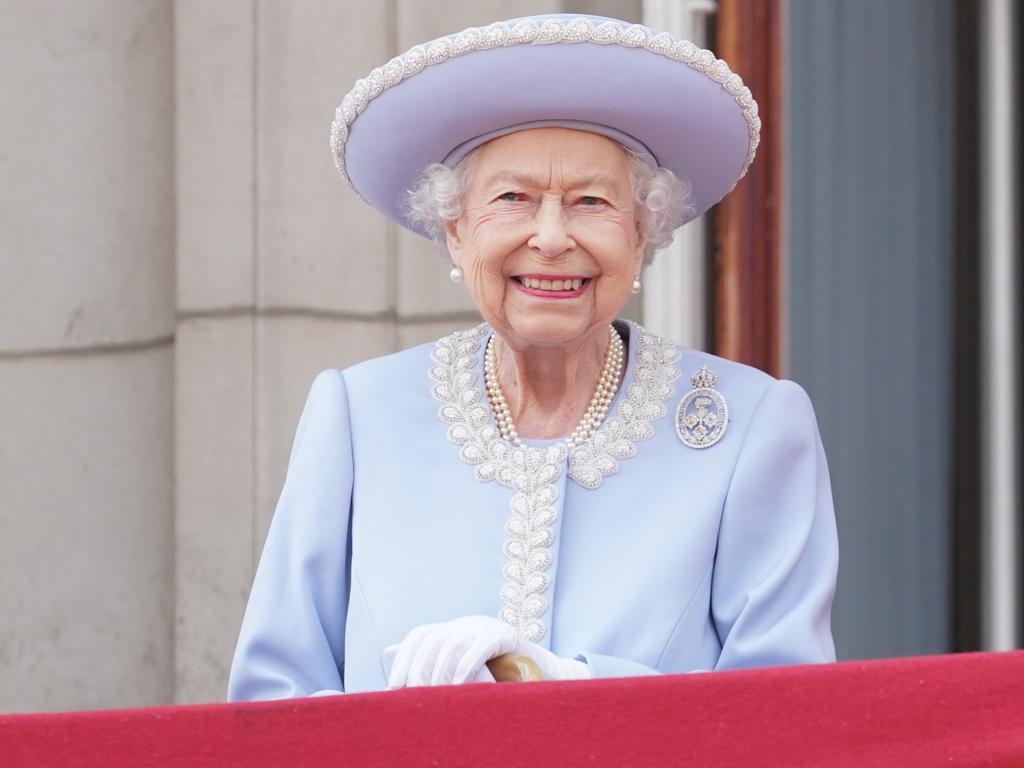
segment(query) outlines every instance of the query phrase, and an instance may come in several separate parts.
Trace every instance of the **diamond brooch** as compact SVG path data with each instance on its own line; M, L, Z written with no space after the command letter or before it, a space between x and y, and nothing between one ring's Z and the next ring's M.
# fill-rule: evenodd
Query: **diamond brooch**
M715 387L717 380L715 375L705 365L691 377L692 388L681 400L676 411L675 424L677 434L682 443L691 448L702 449L715 445L724 436L728 423L728 408L725 399Z

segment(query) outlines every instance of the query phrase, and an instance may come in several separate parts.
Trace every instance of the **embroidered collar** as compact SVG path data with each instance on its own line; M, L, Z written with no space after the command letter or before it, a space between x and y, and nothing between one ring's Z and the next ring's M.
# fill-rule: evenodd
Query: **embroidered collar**
M681 353L675 345L630 322L630 355L635 357L635 365L628 365L617 399L616 411L589 440L569 450L563 441L546 447L529 446L516 447L501 437L493 421L483 390L477 386L480 348L491 329L487 324L446 336L437 342L431 356L436 365L430 368L434 397L442 403L438 416L448 427L448 439L459 446L461 460L476 467L475 474L479 482L497 481L515 492L510 502L511 515L504 528L509 537L503 549L508 559L503 569L506 582L500 593L504 606L499 617L534 643L546 634L542 617L549 604L544 594L551 580L546 571L553 558L549 549L554 537L551 527L556 518L557 481L568 457L568 476L585 489L596 490L607 476L619 471L619 461L637 455L636 442L653 436L652 422L666 414L665 402L674 394L673 382L681 375L676 363Z

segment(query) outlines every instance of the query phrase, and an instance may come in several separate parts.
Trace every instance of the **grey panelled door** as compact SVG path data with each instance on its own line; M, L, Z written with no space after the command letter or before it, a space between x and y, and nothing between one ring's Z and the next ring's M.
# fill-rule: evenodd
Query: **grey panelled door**
M940 652L951 648L951 464L953 439L955 92L955 54L952 0L789 0L787 27L787 246L785 250L788 359L787 376L806 386L815 404L830 463L841 541L840 583L833 626L841 659Z

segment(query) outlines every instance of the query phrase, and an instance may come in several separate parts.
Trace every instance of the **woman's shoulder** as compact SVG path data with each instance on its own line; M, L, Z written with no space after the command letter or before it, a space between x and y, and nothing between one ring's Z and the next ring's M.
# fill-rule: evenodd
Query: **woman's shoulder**
M341 375L350 396L357 397L370 396L375 398L397 396L406 399L415 391L430 398L431 387L430 370L438 364L433 357L440 346L456 344L470 339L478 342L482 325L454 332L439 339L420 344L392 353L363 361L342 370ZM418 384L423 386L409 386Z
M308 402L313 403L349 400L355 395L368 390L380 392L382 388L386 388L389 382L407 380L406 375L419 363L429 359L429 345L420 345L402 351L366 360L343 369L331 368L323 370L315 376L310 387Z
M744 435L755 420L779 419L793 426L805 421L812 426L816 423L810 398L800 385L790 380L777 378L755 367L692 348L677 347L679 354L675 364L680 374L675 385L675 395L672 400L673 407L696 390L709 386L719 393L727 409L729 430L734 434ZM652 334L656 343L674 345ZM640 333L650 333L639 327Z
M780 380L762 370L747 364L741 363L700 350L689 348L680 348L679 366L685 377L692 377L706 367L714 376L720 384L752 392L763 392Z
M427 342L392 353L362 361L342 370L341 373L348 386L367 384L376 385L393 378L405 376L415 370L426 372L430 364L431 354L436 342Z
M677 394L683 395L692 387L709 381L724 394L729 393L744 400L761 398L779 380L760 369L700 350L681 346L634 322L628 322L631 334L641 346L665 350L663 360L673 359L681 375L676 383ZM698 380L703 372L704 377Z
M680 366L685 376L692 377L705 365L716 376L718 389L727 390L738 397L758 403L767 397L806 401L809 407L809 396L800 384L792 380L775 377L755 367L698 350L686 348L681 350Z

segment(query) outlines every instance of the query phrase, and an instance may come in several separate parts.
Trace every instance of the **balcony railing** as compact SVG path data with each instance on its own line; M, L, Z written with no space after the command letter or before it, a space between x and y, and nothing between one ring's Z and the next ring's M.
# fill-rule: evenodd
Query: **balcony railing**
M1024 652L947 656L646 678L445 687L244 704L222 704L54 714L0 716L0 764L6 768L61 766L320 766L689 766L798 768L802 766L912 768L918 766L1024 766Z

